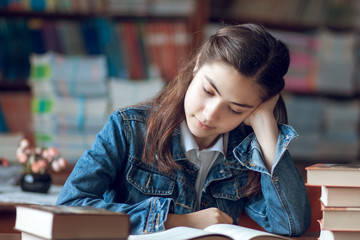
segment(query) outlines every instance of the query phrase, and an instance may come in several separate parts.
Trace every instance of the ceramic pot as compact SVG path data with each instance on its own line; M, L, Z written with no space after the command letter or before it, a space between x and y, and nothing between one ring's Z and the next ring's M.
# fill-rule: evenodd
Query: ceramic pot
M20 184L21 188L23 191L41 193L47 193L52 183L52 179L50 174L37 174L34 173L30 174L23 174L20 180Z

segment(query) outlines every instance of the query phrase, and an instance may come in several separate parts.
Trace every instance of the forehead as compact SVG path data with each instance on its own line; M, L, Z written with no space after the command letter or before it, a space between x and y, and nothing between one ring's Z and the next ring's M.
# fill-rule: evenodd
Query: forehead
M199 72L202 77L202 80L208 83L212 82L219 92L220 95L226 100L231 102L246 103L250 105L256 106L261 102L261 98L260 89L254 80L254 78L245 76L237 71L236 69L222 62L214 62L212 63L204 64L201 68Z

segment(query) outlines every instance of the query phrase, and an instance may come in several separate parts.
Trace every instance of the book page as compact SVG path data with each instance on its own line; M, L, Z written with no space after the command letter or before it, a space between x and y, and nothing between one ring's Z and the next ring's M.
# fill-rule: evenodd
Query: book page
M229 236L236 240L250 240L254 239L259 240L265 239L263 240L269 239L267 240L276 239L285 239L289 240L291 239L282 236L276 235L270 233L252 229L235 225L229 224L216 224L208 227L204 229L205 231L212 232L221 233L225 235Z
M168 230L149 234L141 235L130 235L127 240L170 240L168 239L175 240L197 239L203 239L201 238L207 236L211 235L215 238L212 239L220 239L219 240L223 239L227 239L231 240L233 238L230 238L213 233L207 232L199 229L186 227L176 227ZM205 238L207 239L211 239L212 238Z

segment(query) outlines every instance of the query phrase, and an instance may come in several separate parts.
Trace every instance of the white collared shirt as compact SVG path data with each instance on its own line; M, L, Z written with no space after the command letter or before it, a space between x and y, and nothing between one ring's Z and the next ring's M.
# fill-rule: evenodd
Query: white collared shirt
M183 121L180 126L181 130L181 142L184 148L186 157L191 162L199 167L199 170L197 178L195 187L197 195L196 211L200 206L200 198L201 190L203 186L209 171L214 163L218 157L220 153L224 155L224 136L222 135L220 136L215 144L209 148L200 150L193 136L188 128L186 121Z

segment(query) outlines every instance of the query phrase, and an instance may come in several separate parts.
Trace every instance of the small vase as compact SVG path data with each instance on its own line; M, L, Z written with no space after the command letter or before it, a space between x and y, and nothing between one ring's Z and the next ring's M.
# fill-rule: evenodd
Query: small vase
M23 174L20 180L20 184L21 188L23 191L41 193L47 193L52 183L52 179L50 174L27 173Z

